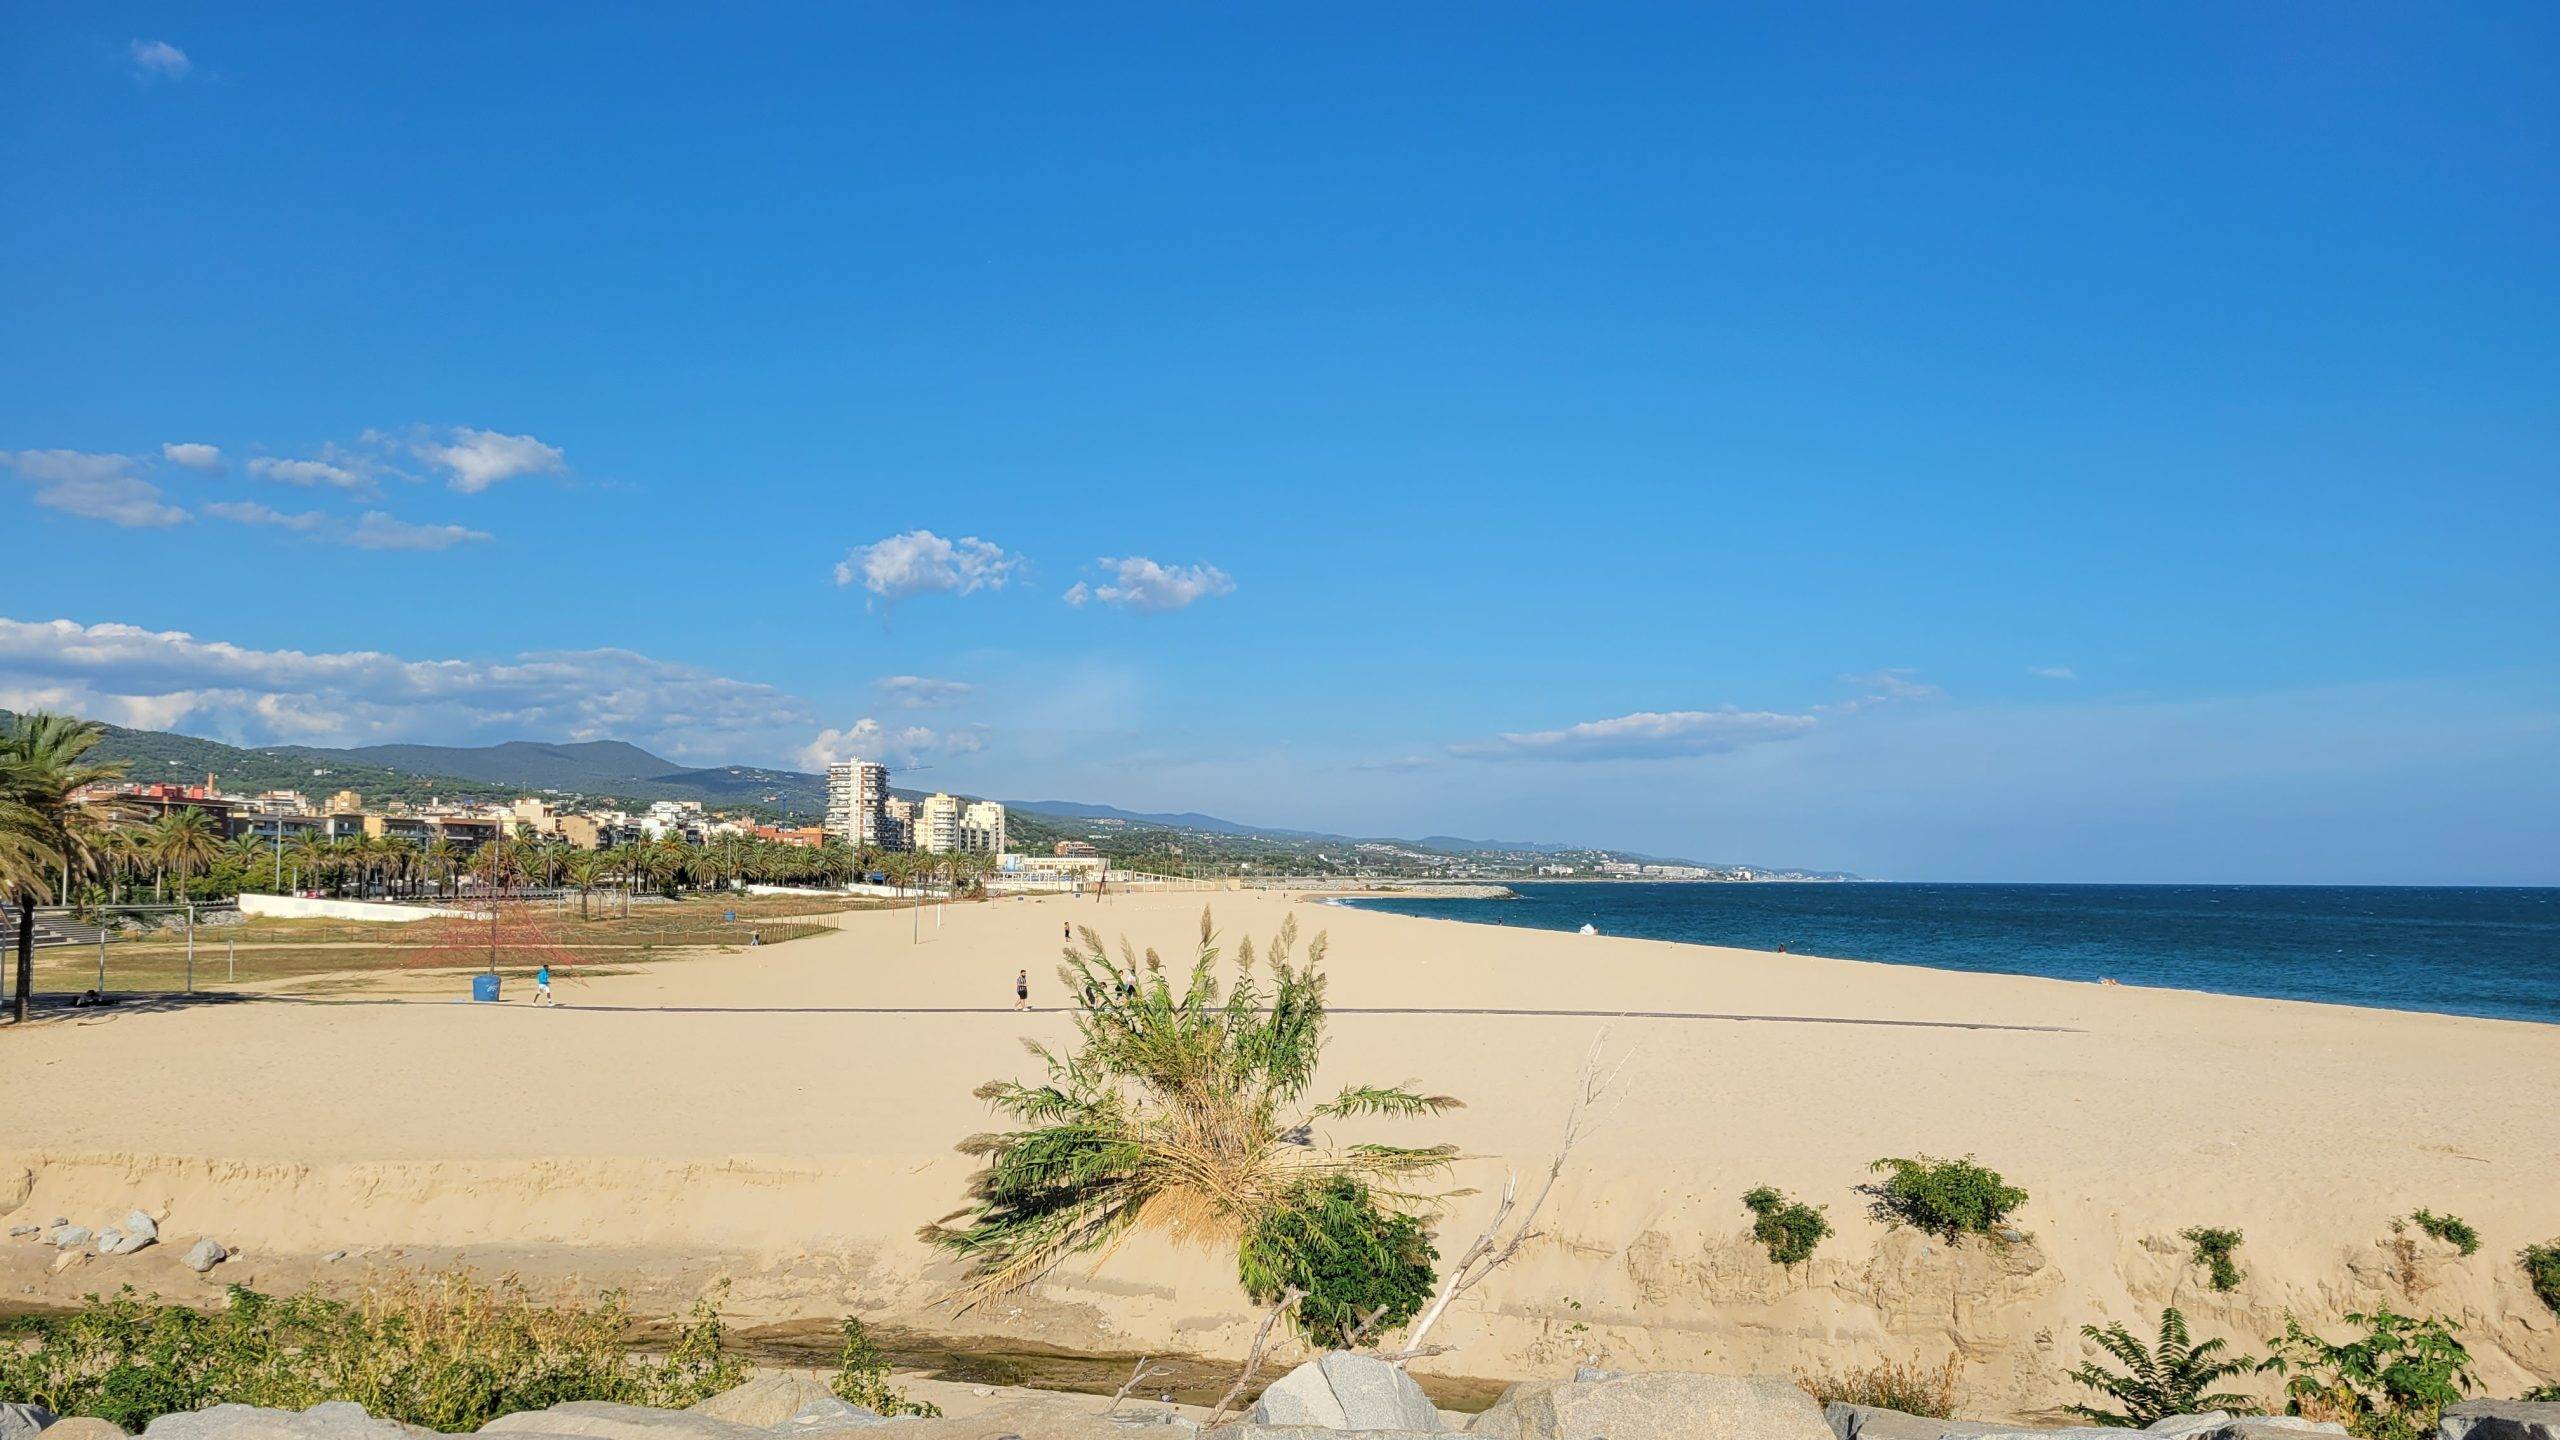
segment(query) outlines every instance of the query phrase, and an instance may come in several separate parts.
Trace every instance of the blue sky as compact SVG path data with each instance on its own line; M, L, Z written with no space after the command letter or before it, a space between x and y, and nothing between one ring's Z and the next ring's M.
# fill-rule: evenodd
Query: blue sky
M15 542L0 584L0 697L251 742L623 737L694 763L886 753L921 784L1368 833L1550 839L1918 879L2560 882L2560 18L2548 6L1372 7L220 7L32 3L0 12L0 511Z

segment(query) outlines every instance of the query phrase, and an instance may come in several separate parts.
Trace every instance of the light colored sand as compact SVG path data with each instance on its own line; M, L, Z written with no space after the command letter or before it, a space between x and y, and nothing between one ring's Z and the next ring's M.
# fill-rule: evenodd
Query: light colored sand
M1577 1159L1542 1242L1443 1329L1461 1373L1533 1373L1597 1352L1636 1364L1784 1369L1963 1352L1975 1410L2031 1411L2063 1399L2083 1320L2144 1322L2174 1299L2207 1331L2262 1342L2288 1307L2325 1319L2374 1302L2461 1318L2493 1389L2560 1375L2560 1335L2512 1264L2516 1248L2560 1234L2560 1027L2194 995L1454 924L1245 893L1214 896L1221 931L1268 936L1288 914L1329 933L1335 1006L1628 1010L1938 1022L1946 1028L1723 1020L1340 1013L1324 1079L1411 1080L1464 1097L1469 1109L1399 1136L1454 1140L1476 1157L1459 1177L1490 1192L1506 1164L1541 1166L1573 1072L1597 1031L1626 1057L1621 1104ZM1065 1017L1009 1012L1014 970L1032 970L1035 1002L1059 1002L1054 960L1066 918L1186 957L1202 896L952 906L915 946L906 913L853 914L838 934L563 985L564 1010L437 1003L412 976L379 1003L272 1003L52 1024L0 1038L0 1201L19 1167L35 1175L14 1222L141 1202L268 1256L395 1246L417 1255L554 1248L599 1278L711 1257L740 1274L739 1302L770 1317L861 1309L925 1328L1001 1332L1094 1347L1240 1348L1250 1324L1225 1260L1143 1244L1011 1302L955 1318L932 1307L941 1274L911 1233L958 1202L969 1167L949 1146L989 1121L969 1090L990 1075L1028 1073L1021 1039L1065 1040ZM1876 1156L1974 1153L2028 1191L2026 1247L1950 1249L1870 1223L1853 1191ZM1827 1205L1839 1234L1800 1272L1778 1271L1748 1242L1739 1193L1763 1182ZM2228 1297L2208 1291L2172 1236L2199 1223L2242 1228L2248 1283ZM2405 1277L2387 1221L2420 1205L2465 1216L2488 1242L2468 1260L2422 1238ZM1462 1246L1490 1200L1455 1201L1442 1248ZM96 1289L103 1261L39 1287ZM880 1013L957 1005L993 1013Z

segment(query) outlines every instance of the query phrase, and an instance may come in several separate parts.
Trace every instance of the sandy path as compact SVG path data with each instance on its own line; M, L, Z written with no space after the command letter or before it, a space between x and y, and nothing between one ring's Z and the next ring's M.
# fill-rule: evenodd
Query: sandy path
M1576 1343L1654 1362L1773 1362L1816 1340L1848 1357L1984 1351L1982 1385L2015 1407L2049 1401L2081 1320L2146 1317L2166 1295L2253 1340L2286 1305L2331 1312L2389 1282L2388 1218L2422 1205L2463 1214L2490 1239L2470 1261L2425 1253L2421 1293L2500 1336L2488 1365L2560 1372L2560 1341L2505 1257L2560 1227L2560 1027L2187 994L1475 926L1237 893L1215 897L1222 931L1267 937L1287 915L1329 933L1334 1021L1325 1079L1414 1080L1469 1102L1429 1132L1484 1158L1464 1178L1498 1185L1500 1159L1540 1164L1573 1071L1599 1030L1627 1057L1622 1103L1582 1156L1550 1242L1455 1329L1514 1369L1563 1361ZM912 1228L956 1203L967 1168L948 1148L988 1119L969 1091L991 1075L1024 1073L1023 1039L1067 1040L1064 1015L1010 1010L1017 967L1050 1004L1062 920L1187 958L1200 896L955 905L913 945L905 912L865 912L810 940L561 984L560 1009L357 998L235 1005L40 1027L0 1039L0 1158L28 1156L39 1209L142 1183L279 1248L323 1243L298 1194L377 1241L697 1247L755 1254L777 1277L762 1295L777 1311L861 1299L920 1314L932 1288ZM1140 1247L1090 1282L1063 1276L1043 1292L1081 1320L1029 1305L965 1323L1043 1325L1053 1339L1230 1343L1242 1308L1214 1260ZM1852 1190L1878 1155L1974 1153L2029 1190L2035 1265L1950 1254L1873 1226ZM1841 1235L1797 1275L1774 1270L1743 1239L1739 1191L1766 1181L1826 1204ZM2244 1227L2251 1284L2229 1298L2202 1292L2166 1237L2196 1223ZM229 1165L160 1174L161 1156ZM1479 1196L1445 1228L1471 1233Z

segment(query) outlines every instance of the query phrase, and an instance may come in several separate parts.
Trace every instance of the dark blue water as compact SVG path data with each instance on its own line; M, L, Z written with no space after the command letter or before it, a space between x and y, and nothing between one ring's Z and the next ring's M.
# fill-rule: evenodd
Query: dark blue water
M2456 1014L2560 1023L2560 889L1882 884L1623 884L1520 884L1515 900L1360 899L1349 904L1416 916L1569 931L1589 923L1608 935L1768 949L1959 970L2032 975Z

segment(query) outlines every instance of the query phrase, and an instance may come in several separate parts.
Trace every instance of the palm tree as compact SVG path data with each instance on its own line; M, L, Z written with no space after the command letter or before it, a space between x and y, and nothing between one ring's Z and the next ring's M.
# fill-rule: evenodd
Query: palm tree
M450 883L459 872L461 865L460 854L450 841L440 836L429 842L422 853L421 864L425 878L435 886L438 896L444 896Z
M1440 1113L1460 1102L1403 1088L1352 1085L1322 1105L1296 1112L1296 1103L1314 1080L1324 1027L1323 936L1310 945L1304 966L1291 964L1296 924L1286 922L1267 952L1268 986L1258 977L1251 941L1240 947L1233 982L1223 990L1214 972L1218 954L1210 916L1203 911L1197 957L1178 993L1152 950L1141 965L1124 941L1118 966L1088 928L1057 973L1070 995L1079 997L1077 1048L1064 1055L1031 1045L1048 1070L1045 1083L992 1081L975 1092L1024 1128L970 1139L960 1149L985 1159L967 1206L920 1235L967 1263L969 1303L1031 1283L1073 1254L1106 1248L1142 1227L1183 1239L1235 1244L1332 1181L1369 1185L1386 1205L1420 1207L1431 1199L1401 1187L1454 1161L1454 1146L1323 1145L1309 1133L1318 1122L1357 1116L1419 1117Z
M220 852L221 842L212 820L200 809L188 808L165 813L148 831L150 851L165 869L176 872L178 899L187 900L187 883L196 872L209 866Z
M31 1005L34 907L53 894L52 877L59 874L66 889L71 875L95 873L110 820L105 804L86 792L124 775L122 762L91 763L85 757L104 737L103 726L73 717L40 712L23 715L0 743L0 830L7 838L0 861L8 894L18 906L17 962L14 1018L26 1022Z
M2183 1314L2173 1306L2162 1313L2156 1347L2148 1351L2119 1323L2104 1328L2084 1324L2081 1335L2126 1365L2126 1373L2121 1376L2089 1362L2072 1371L2069 1378L2118 1402L2124 1409L2112 1412L2074 1404L2066 1409L2103 1426L2142 1429L2165 1417L2249 1406L2249 1397L2231 1393L2204 1393L2215 1383L2255 1367L2246 1359L2215 1360L2225 1347L2220 1338L2191 1346Z
M599 881L609 873L610 860L605 854L595 851L580 851L570 856L566 861L565 876L569 883L576 886L580 892L582 921L589 919L589 904L590 898Z

